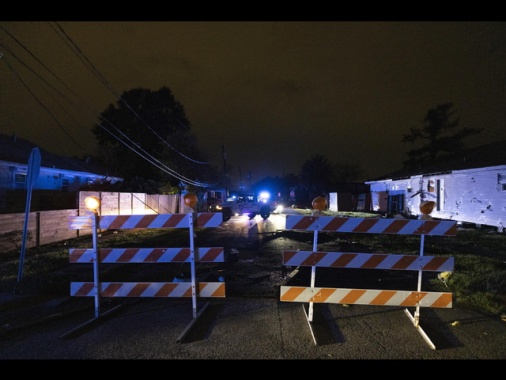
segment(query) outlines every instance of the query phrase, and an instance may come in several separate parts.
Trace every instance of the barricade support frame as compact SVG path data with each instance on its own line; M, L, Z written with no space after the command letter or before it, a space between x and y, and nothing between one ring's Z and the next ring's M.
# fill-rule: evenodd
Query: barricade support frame
M343 304L354 303L391 306L396 305L416 307L412 315L407 307L404 310L413 325L430 347L435 350L437 348L420 326L420 307L434 307L447 308L452 306L452 293L422 292L421 288L423 271L452 271L454 266L454 257L444 258L424 256L425 235L456 236L457 224L453 221L436 221L429 217L415 220L355 218L324 216L317 211L310 216L287 215L286 229L313 231L313 251L299 251L287 250L283 251L282 266L311 266L311 282L309 287L280 286L280 302L303 302L308 304L308 310L303 308L315 345L319 344L312 327L314 303L339 303ZM418 270L417 291L388 291L365 289L319 288L315 287L317 266L323 267L377 269ZM384 254L329 252L318 251L318 235L320 231L331 232L420 235L420 251L417 258L413 255ZM370 301L356 302L362 297Z
M90 325L104 315L110 314L111 310L101 313L101 297L192 297L193 321L178 339L178 342L207 307L205 303L200 313L197 309L197 297L225 297L225 282L197 282L196 263L201 258L205 261L224 262L224 247L195 247L194 240L195 234L194 227L217 227L223 223L223 217L221 213L197 213L191 212L179 214L115 215L100 216L95 212L91 211L86 216L69 216L69 229L92 229L92 249L69 249L69 259L71 263L78 263L79 259L71 260L73 255L81 257L87 255L85 262L90 262L89 257L91 253L93 268L93 283L84 282L80 283L70 282L71 296L94 296L94 318L61 337L66 337L75 333L85 327ZM179 262L190 264L191 279L189 284L177 282L151 283L131 283L127 282L111 283L101 282L99 276L99 265L103 260L98 244L98 230L117 229L133 229L136 228L188 228L189 234L189 253L187 248L157 248L158 252L166 250L170 253L157 262ZM120 263L125 264L124 258L118 257L110 259L109 263ZM126 262L153 263L152 261L137 258ZM117 253L121 248L112 248L105 251ZM172 254L175 249L184 253L180 255Z

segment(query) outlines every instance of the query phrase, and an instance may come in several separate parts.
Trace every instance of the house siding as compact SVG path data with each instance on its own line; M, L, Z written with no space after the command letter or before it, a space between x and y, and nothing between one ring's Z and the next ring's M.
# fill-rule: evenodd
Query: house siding
M447 173L411 176L407 178L382 180L368 182L371 187L371 198L373 211L388 212L388 198L396 194L404 194L403 213L409 216L420 216L419 206L422 199L420 195L422 191L426 200L432 200L436 202L436 207L430 215L435 218L454 220L461 222L497 227L499 231L503 231L503 227L506 222L506 165L452 171Z

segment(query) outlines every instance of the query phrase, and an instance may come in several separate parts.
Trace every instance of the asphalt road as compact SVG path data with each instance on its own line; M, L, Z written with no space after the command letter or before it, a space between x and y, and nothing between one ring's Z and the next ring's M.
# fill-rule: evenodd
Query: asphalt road
M147 299L119 307L103 317L94 320L91 301L88 310L2 336L0 340L0 359L206 359L348 359L506 359L506 324L496 319L460 308L424 311L421 316L425 331L436 345L436 350L429 347L402 309L389 307L332 305L315 309L313 330L309 328L304 307L299 304L277 302L275 298L228 297L223 301L197 305L202 314L195 320L192 316L193 310L190 300Z
M354 360L361 359L424 359L451 360L458 359L497 360L506 359L506 323L496 316L489 316L476 311L456 306L446 309L420 308L420 328L415 327L408 315L414 313L414 308L407 309L400 307L360 305L314 304L312 319L308 321L308 304L279 302L279 285L291 281L307 281L308 274L297 270L287 273L280 266L280 252L284 249L308 249L312 243L310 235L305 241L298 241L276 231L279 215L266 221L233 218L217 229L197 236L197 242L205 242L212 247L221 243L233 257L232 263L224 269L227 293L225 298L199 300L195 308L190 298L163 298L113 299L103 303L100 316L95 318L93 298L75 298L51 299L22 312L34 314L34 319L11 330L7 325L19 317L4 306L0 314L3 328L0 334L0 360L27 359L85 359L89 360L120 359L158 360L203 359L271 359L275 360L306 359ZM1 297L5 304L12 301L11 297ZM435 349L429 345L424 335L435 345Z

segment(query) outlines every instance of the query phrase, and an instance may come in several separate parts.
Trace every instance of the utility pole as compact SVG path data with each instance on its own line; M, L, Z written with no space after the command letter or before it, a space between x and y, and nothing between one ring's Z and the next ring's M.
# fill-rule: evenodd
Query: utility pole
M223 163L224 174L225 188L225 195L227 199L229 197L228 186L227 166L226 163L226 154L225 149L223 143L222 145Z

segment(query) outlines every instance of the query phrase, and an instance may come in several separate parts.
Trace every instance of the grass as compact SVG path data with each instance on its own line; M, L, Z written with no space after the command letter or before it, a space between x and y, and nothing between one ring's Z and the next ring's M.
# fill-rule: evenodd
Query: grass
M428 256L450 256L455 258L455 267L453 272L445 282L435 276L429 281L430 291L452 292L454 303L495 315L506 315L506 234L490 229L459 228L456 237L425 236L424 254ZM76 276L89 277L83 280L92 281L89 265L84 271L85 264L68 264L68 247L89 247L90 236L29 249L24 260L23 278L21 290L25 292L36 292L40 295L51 294L68 295L70 281L76 281ZM361 252L419 254L420 236L398 235L394 238L388 235L354 234L335 234L330 237L340 245L360 246ZM169 229L147 229L115 235L111 233L99 239L99 247L147 247L166 246L166 242L170 241L172 246L187 246L187 231ZM19 252L15 251L2 254L0 258L0 293L12 292L17 282L19 259ZM110 279L116 277L115 271L126 270L124 265L107 268ZM301 234L300 239L307 239L307 234ZM355 213L346 216L359 216Z

